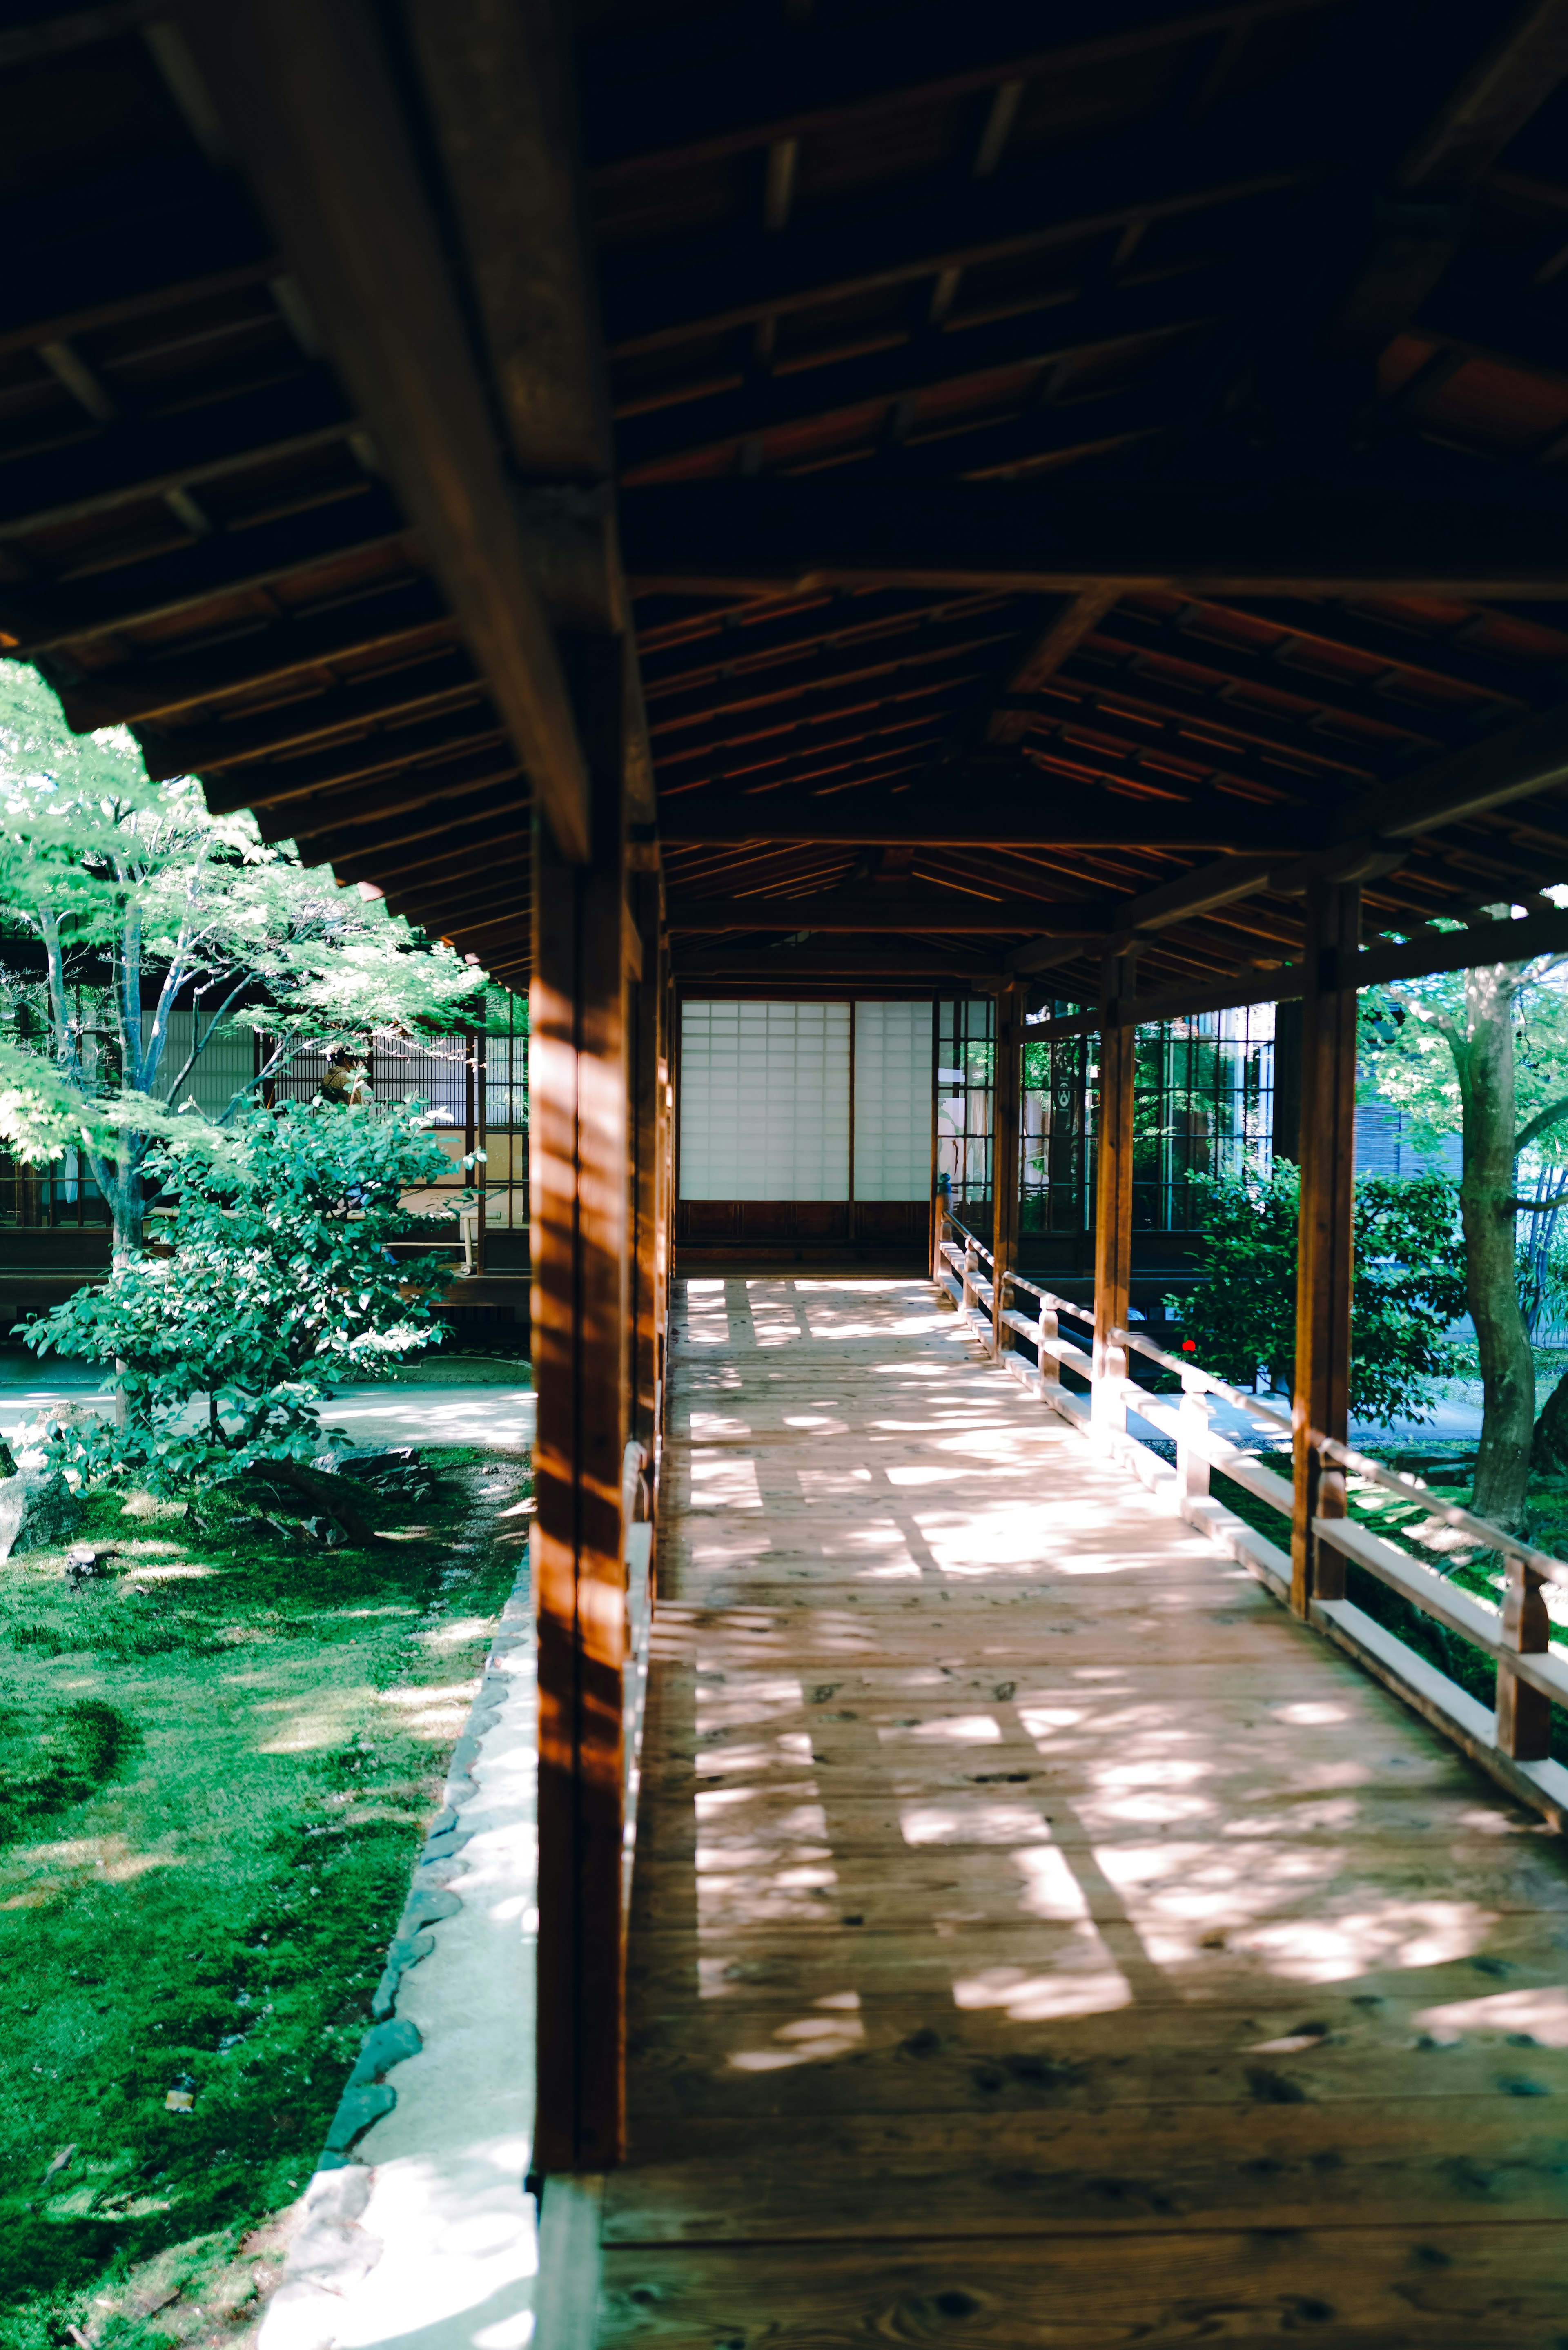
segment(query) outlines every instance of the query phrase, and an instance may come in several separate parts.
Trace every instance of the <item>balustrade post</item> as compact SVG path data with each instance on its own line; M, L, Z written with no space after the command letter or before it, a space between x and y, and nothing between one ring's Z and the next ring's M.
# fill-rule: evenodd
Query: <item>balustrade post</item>
M1182 1372L1182 1400L1179 1408L1177 1460L1178 1508L1209 1499L1210 1470L1206 1450L1210 1426L1209 1399L1196 1373Z
M978 1250L972 1239L966 1239L962 1257L961 1314L967 1318L975 1306L974 1277L978 1268Z
M1110 1334L1125 1327L1129 1305L1133 1162L1133 1119L1136 1026L1117 1020L1118 1001L1132 995L1136 979L1134 956L1106 956L1102 969L1093 1356L1091 1417L1093 1428L1103 1435L1126 1431L1127 1413L1124 1387L1129 1370L1126 1347Z
M1043 1298L1039 1304L1036 1330L1039 1375L1044 1388L1059 1396L1062 1385L1060 1364L1054 1356L1047 1352L1046 1340L1055 1342L1059 1335L1058 1317L1054 1306Z
M1508 1665L1499 1662L1496 1681L1496 1741L1499 1752L1518 1761L1543 1761L1550 1756L1551 1702L1546 1695L1522 1680ZM1520 1556L1510 1555L1507 1559L1507 1580L1501 1633L1504 1643L1521 1654L1541 1654L1548 1648L1551 1626L1544 1601L1542 1579Z
M1345 1515L1344 1474L1321 1458L1311 1432L1345 1443L1348 1433L1353 1271L1356 996L1349 964L1359 948L1360 885L1314 881L1307 889L1302 1027L1302 1136L1296 1347L1293 1403L1294 1439L1292 1607L1304 1617L1314 1599L1338 1600L1345 1593L1345 1556L1318 1536L1314 1521Z

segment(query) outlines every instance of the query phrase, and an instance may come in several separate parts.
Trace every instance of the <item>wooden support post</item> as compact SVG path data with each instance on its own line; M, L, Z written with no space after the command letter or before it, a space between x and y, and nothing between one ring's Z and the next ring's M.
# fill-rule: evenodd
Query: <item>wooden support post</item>
M628 1419L627 1236L628 1152L623 801L618 644L608 639L583 648L578 703L593 790L592 854L587 866L566 862L545 823L534 825L535 957L530 995L532 1303L535 1378L538 1394L533 1565L538 1636L539 1774L537 2117L535 2164L540 2174L601 2170L619 2158L624 2137L623 1832L623 1681L627 1618L622 1482Z
M967 1320L976 1305L975 1278L978 1269L978 1245L972 1239L966 1239L963 1251L961 1282L961 1314Z
M992 1159L993 1221L992 1311L992 1349L998 1359L1012 1338L1003 1319L1009 1302L1009 1275L1015 1262L1020 1214L1020 1139L1023 1035L1025 993L1023 983L1014 982L1002 991L998 1000Z
M1117 1024L1111 1014L1117 998L1132 995L1136 981L1133 956L1106 956L1103 962L1098 1103L1099 1125L1096 1166L1096 1260L1091 1413L1093 1428L1104 1434L1126 1430L1127 1412L1122 1388L1129 1369L1126 1348L1110 1338L1112 1329L1125 1327L1129 1304L1132 1215L1134 1078L1137 1030L1132 1026Z
M641 871L633 878L631 916L640 948L639 974L633 987L629 1037L632 1143L630 1209L632 1228L630 1337L631 1350L632 1432L651 1461L658 1413L659 1378L659 1343L661 1326L659 1248L661 1118L660 1016L664 995L659 876Z
M1353 1266L1356 998L1354 984L1345 985L1347 963L1359 949L1360 885L1316 881L1308 887L1301 1044L1301 1174L1296 1345L1293 1415L1294 1432L1292 1607L1304 1617L1314 1598L1334 1600L1345 1596L1344 1557L1314 1532L1314 1519L1345 1514L1345 1477L1306 1440L1309 1429L1344 1443L1348 1430Z
M1550 1757L1551 1702L1547 1695L1520 1679L1508 1665L1499 1662L1496 1681L1496 1741L1500 1752L1520 1761L1541 1761ZM1501 1627L1503 1642L1521 1654L1543 1654L1549 1644L1551 1623L1544 1602L1542 1580L1520 1557L1507 1557L1507 1578Z

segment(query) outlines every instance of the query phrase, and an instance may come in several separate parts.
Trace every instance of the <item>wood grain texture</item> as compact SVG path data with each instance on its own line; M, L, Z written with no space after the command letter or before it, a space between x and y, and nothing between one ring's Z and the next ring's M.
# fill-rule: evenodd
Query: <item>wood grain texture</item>
M996 1370L924 1283L774 1275L675 1284L661 1574L628 1964L628 2162L606 2183L601 2345L901 2343L1075 2345L1310 2337L1350 2345L1561 2344L1568 2330L1568 1873L1559 1842L1376 1684Z

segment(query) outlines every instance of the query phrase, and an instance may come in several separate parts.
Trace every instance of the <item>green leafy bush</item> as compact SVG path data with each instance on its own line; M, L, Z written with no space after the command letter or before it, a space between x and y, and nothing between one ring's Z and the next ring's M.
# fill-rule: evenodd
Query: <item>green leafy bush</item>
M167 1165L179 1202L170 1232L172 1254L119 1263L104 1285L82 1291L18 1334L42 1356L53 1348L114 1367L109 1385L124 1404L118 1426L84 1414L55 1432L47 1447L56 1464L90 1484L132 1481L158 1492L203 1486L261 1461L306 1463L322 1445L316 1409L327 1382L426 1347L441 1334L432 1298L445 1285L450 1267L436 1254L395 1260L388 1242L451 1223L455 1210L411 1216L403 1196L450 1174L451 1163L415 1107L256 1110L227 1139L202 1129Z
M1435 1174L1403 1181L1365 1175L1355 1184L1351 1409L1355 1419L1380 1423L1397 1418L1424 1419L1431 1412L1434 1384L1459 1368L1459 1350L1446 1333L1466 1309L1464 1256L1457 1227L1457 1189L1448 1179ZM1292 1386L1295 1339L1299 1184L1298 1169L1280 1160L1266 1176L1255 1170L1240 1177L1193 1177L1209 1193L1209 1212L1195 1265L1197 1284L1190 1296L1167 1301L1182 1315L1184 1339L1203 1368L1241 1386L1251 1386L1261 1366L1282 1389Z

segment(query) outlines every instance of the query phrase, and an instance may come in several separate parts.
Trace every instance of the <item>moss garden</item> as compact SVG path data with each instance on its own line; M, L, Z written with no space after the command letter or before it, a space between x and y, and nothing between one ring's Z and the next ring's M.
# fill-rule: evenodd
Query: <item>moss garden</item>
M63 1548L0 1565L0 2350L240 2340L250 2329L283 2251L284 2214L306 2182L369 2015L369 2002L499 1614L524 1556L529 1472L523 1455L425 1447L435 1482L420 1502L366 1496L379 1537L370 1548L322 1547L280 1519L214 1500L192 1509L140 1497L93 1500L72 1542L95 1545L105 1573L73 1582Z

